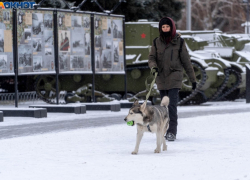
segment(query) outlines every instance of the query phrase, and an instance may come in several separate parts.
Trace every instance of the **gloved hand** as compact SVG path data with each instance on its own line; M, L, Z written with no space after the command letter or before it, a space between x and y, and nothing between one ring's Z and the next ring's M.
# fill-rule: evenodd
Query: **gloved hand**
M159 72L158 67L153 67L151 70L151 71L153 75L154 76L157 71L158 75L159 77Z
M192 90L195 90L196 88L197 83L195 82L193 82L192 85Z

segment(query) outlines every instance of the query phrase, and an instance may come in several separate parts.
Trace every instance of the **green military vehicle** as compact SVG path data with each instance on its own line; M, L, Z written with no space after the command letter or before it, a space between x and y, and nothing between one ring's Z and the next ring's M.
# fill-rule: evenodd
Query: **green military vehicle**
M216 30L214 31L202 31L180 32L183 34L189 34L184 36L189 36L191 40L191 44L188 40L190 46L195 47L194 43L195 44L199 44L199 39L208 43L204 46L199 46L199 48L193 49L195 54L200 48L207 52L210 52L214 57L218 56L230 62L231 66L230 70L231 71L229 81L226 89L232 92L226 96L222 96L218 99L226 99L233 100L239 97L244 96L246 87L246 80L245 63L249 63L250 59L250 53L247 49L250 41L250 37L243 34L239 35L235 34L230 35L226 34L222 34L222 32ZM229 86L234 86L234 88L229 89ZM197 40L198 42L194 41Z

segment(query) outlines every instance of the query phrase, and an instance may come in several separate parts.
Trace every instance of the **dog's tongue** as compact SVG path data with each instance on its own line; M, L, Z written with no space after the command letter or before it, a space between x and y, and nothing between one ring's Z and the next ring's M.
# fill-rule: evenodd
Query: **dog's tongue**
M130 121L126 123L128 124L126 125L130 126L133 126L134 125L134 121Z

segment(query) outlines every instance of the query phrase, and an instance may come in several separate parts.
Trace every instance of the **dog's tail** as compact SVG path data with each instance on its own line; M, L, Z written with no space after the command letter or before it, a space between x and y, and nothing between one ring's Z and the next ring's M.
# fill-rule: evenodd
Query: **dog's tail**
M167 107L169 104L169 100L168 96L164 96L162 100L160 105L163 106Z

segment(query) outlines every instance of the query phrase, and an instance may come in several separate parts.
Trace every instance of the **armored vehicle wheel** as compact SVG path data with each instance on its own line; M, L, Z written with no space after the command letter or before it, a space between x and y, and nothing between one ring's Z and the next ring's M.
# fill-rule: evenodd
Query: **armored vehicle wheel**
M197 63L193 62L192 63L193 67L196 78L196 80L198 83L196 89L197 90L192 91L192 84L189 80L185 72L184 75L182 83L182 88L179 94L180 99L179 100L178 105L195 104L203 103L207 100L206 99L204 96L202 91L201 90L202 86L205 84L207 77L205 69ZM202 94L201 96L199 95ZM192 93L189 93L190 92Z
M201 81L205 81L206 79L206 74L205 69L202 68L199 64L192 62L193 67L196 79L196 80L198 83L198 85ZM186 91L190 91L192 87L192 84L190 80L189 82L189 79L186 73L183 74L182 88L184 91L188 90Z
M226 87L222 93L217 100L229 100L233 101L238 98L240 94L240 90L238 90L238 87L242 81L241 74L234 69L230 68L229 71L229 80L226 86Z
M56 81L55 77L48 75L44 75L46 76L39 76L36 78L35 85L35 89L37 94L39 98L48 103L53 103L52 100L56 98ZM60 88L60 85L59 86Z

